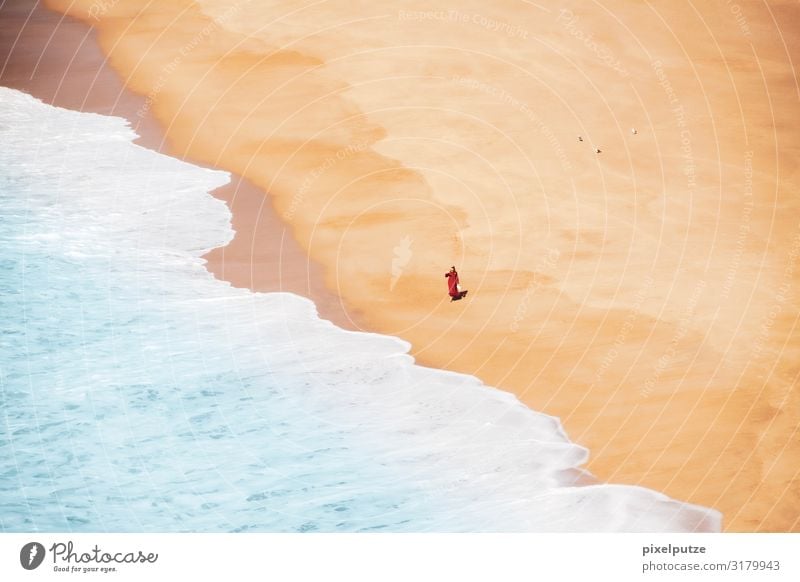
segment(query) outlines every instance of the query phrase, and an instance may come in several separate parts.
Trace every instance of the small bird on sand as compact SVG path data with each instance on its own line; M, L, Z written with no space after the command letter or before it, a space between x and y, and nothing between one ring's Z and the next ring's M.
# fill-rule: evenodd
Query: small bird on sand
M583 140L582 136L578 136L578 138L577 138L579 142L582 142Z
M602 153L600 149L599 148L595 148L595 153Z
M638 133L636 129L635 128L631 128L631 132L634 136L635 135Z

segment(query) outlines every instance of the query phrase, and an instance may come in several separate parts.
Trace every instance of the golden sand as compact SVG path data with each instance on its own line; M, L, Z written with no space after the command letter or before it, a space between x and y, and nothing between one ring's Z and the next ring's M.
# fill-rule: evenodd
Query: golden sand
M800 93L790 56L800 54L800 5L788 2L635 3L613 0L601 5L567 1L552 9L521 1L438 3L435 11L425 2L336 2L314 3L205 0L143 3L136 0L48 0L48 6L96 26L101 47L132 90L145 96L142 115L153 113L180 154L241 174L266 191L303 248L324 267L326 284L342 298L358 326L406 338L421 363L477 375L489 384L514 392L533 408L561 417L571 439L591 449L590 470L603 480L644 485L674 497L722 510L728 531L800 530L800 392L800 336L795 329L800 303L800 204L798 184ZM455 263L469 298L450 304L443 274Z

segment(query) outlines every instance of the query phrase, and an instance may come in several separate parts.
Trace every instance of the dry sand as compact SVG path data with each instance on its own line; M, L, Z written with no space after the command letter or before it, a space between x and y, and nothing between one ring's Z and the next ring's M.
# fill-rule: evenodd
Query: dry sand
M516 394L532 407L561 417L571 438L591 449L590 470L603 480L644 485L674 497L722 510L728 531L787 531L800 529L799 336L800 230L798 174L800 95L791 56L800 54L800 6L795 2L562 2L557 9L519 1L438 3L434 12L426 2L348 2L302 3L211 0L142 3L136 0L48 0L46 5L94 25L102 49L127 86L146 98L140 112L154 114L178 154L241 174L263 190L309 256L323 265L326 285L343 299L356 325L406 338L421 363L470 373ZM449 303L443 273L456 264L469 299Z

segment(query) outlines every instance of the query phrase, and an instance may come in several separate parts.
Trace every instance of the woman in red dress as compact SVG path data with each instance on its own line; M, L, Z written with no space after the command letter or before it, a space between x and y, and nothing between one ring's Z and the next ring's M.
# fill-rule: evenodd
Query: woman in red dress
M455 266L451 266L451 270L444 275L448 280L448 291L452 301L459 300L467 294L467 291L461 291L459 287L459 278Z

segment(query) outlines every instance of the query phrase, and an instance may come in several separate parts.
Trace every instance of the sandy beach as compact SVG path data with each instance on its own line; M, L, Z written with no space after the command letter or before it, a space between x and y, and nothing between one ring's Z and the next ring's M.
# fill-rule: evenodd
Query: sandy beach
M411 342L413 355L424 365L465 372L517 395L532 408L560 417L571 439L592 451L588 469L604 481L640 485L723 512L727 531L795 531L800 529L799 306L800 204L797 200L800 96L791 56L800 49L800 10L795 3L608 3L590 8L573 1L549 8L514 2L455 4L432 11L427 3L326 3L309 7L211 0L158 3L47 0L47 7L89 23L107 60L138 98L112 83L94 48L86 59L105 74L87 88L73 75L51 76L49 90L26 85L25 74L4 69L2 82L66 106L158 122L167 137L164 151L241 175L253 185L246 204L230 193L239 243L209 257L211 270L238 285L294 291L314 298L322 314L340 325L395 335ZM450 304L443 275L454 263L469 298ZM65 59L85 44L78 33L64 51ZM261 247L267 229L275 246ZM78 66L62 60L60 72Z

